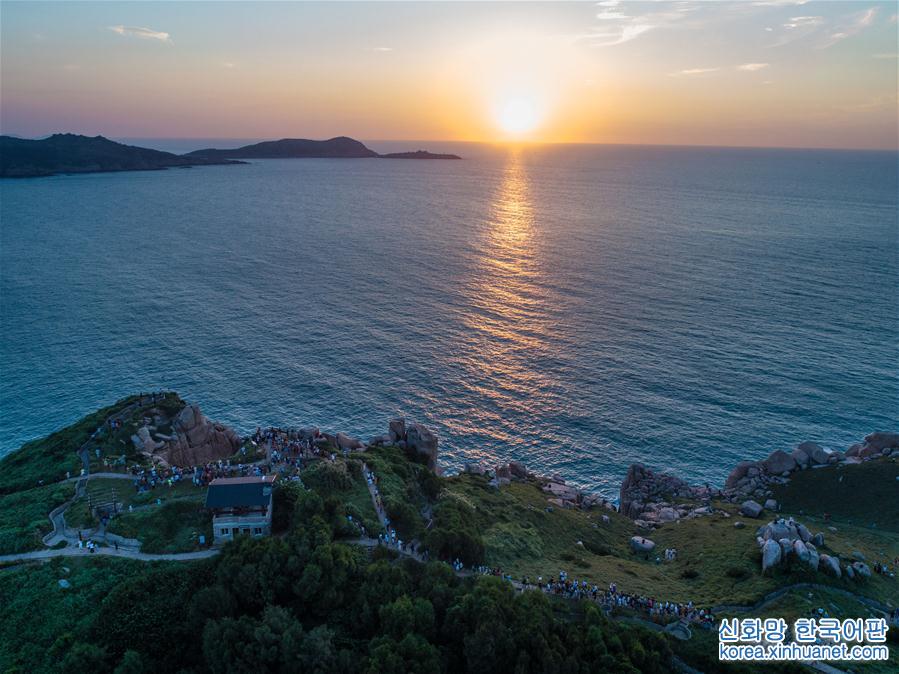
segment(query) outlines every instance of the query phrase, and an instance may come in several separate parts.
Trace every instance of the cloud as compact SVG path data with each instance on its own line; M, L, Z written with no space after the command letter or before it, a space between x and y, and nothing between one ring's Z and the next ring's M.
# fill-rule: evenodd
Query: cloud
M714 72L720 70L720 68L715 67L713 68L700 68L686 69L675 72L668 74L673 77L686 76L691 76Z
M227 69L234 69L236 66L236 64L232 62L226 62L222 63L222 66Z
M390 47L382 46L378 47L372 47L371 50L372 51L385 53L394 51L394 48Z
M788 22L783 24L783 27L789 30L793 30L797 29L817 26L823 23L823 17L819 16L798 16L790 18Z
M894 52L890 53L883 53L873 54L872 57L876 59L895 59L899 58L899 53Z
M853 36L861 32L873 24L877 14L877 8L869 8L869 9L853 14L839 24L837 28L818 46L821 48L827 48L845 39Z
M604 0L597 4L599 10L595 16L597 25L586 33L575 36L576 41L587 41L594 46L601 47L613 46L625 43L654 30L678 24L687 24L686 19L698 11L703 3L691 2L659 3L649 8L615 0Z
M112 31L122 36L135 37L143 39L151 39L166 42L171 42L169 33L158 31L143 27L136 27L120 25L107 27Z
M771 64L765 63L747 63L736 66L737 69L742 71L755 72L767 68Z
M797 6L806 4L811 0L755 0L752 4L755 6L768 6L772 7L793 6Z

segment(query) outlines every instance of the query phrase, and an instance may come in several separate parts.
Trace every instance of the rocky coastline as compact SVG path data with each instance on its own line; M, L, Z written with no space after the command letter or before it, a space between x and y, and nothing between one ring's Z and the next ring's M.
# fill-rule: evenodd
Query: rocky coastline
M668 473L654 471L639 462L630 466L621 484L617 504L600 494L583 490L571 485L560 475L543 475L529 470L524 463L515 460L489 465L482 461L465 463L463 473L488 477L490 487L500 489L516 481L534 481L546 495L549 507L590 509L598 506L620 512L647 532L679 520L714 514L712 499L740 504L740 514L748 518L760 518L765 511L778 512L778 504L772 497L772 486L786 484L796 472L841 464L855 464L887 457L899 452L899 433L874 432L843 452L827 450L812 442L802 442L790 453L777 449L763 460L739 462L730 472L721 489L706 485L691 485L684 480ZM144 425L131 437L136 449L151 460L167 465L195 465L234 457L245 441L233 428L206 419L198 406L188 404L171 419L159 413L144 419ZM284 429L291 439L306 440L318 448L349 452L387 445L413 450L433 472L443 474L438 462L438 435L427 426L398 417L388 420L386 432L365 441L343 432L329 433L314 427Z

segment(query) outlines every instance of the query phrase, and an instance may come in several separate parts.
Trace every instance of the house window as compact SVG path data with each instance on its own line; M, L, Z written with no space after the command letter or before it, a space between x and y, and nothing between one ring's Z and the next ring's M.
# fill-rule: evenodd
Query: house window
M248 528L243 528L242 531L243 534L248 535L250 532L250 528L246 527Z
M263 531L262 528L258 527L257 527L255 528L254 529L254 535L262 535Z
M221 531L221 535L228 535L229 533L229 529L227 528L222 528Z

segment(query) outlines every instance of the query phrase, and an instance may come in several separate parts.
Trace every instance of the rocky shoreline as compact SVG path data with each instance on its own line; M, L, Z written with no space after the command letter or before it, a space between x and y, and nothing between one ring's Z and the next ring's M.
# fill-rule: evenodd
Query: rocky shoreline
M586 491L568 484L559 474L547 476L530 471L521 461L511 461L490 465L480 462L465 463L464 473L487 476L492 487L502 488L514 481L535 481L547 497L549 507L590 509L596 506L618 511L647 531L683 519L708 515L714 512L712 498L740 504L740 513L746 517L759 518L765 510L777 512L779 506L772 497L771 486L786 484L795 472L843 463L854 464L899 454L899 433L874 432L844 452L827 450L812 442L802 442L790 453L777 449L764 460L739 462L730 472L722 489L708 485L691 485L681 478L662 472L654 472L639 462L630 466L620 487L618 506L600 494ZM148 458L169 465L196 465L233 456L243 444L243 439L231 428L208 420L196 405L187 405L170 420L158 415L146 418L145 423L132 438L135 447ZM329 433L314 427L284 429L290 439L305 440L319 448L343 451L364 451L369 447L392 445L415 451L431 470L438 473L438 435L422 423L408 423L404 417L389 419L385 434L372 437L366 442L343 432ZM170 426L169 434L161 431Z

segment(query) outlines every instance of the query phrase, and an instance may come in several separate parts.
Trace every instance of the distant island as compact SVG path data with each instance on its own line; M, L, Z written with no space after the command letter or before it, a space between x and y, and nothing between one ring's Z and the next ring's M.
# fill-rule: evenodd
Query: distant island
M359 141L345 136L341 136L326 140L292 139L288 138L274 141L266 141L241 147L236 149L203 149L188 153L185 157L210 158L250 159L269 158L377 158L400 159L462 159L455 154L435 154L423 150L384 154L380 154L372 150Z
M194 166L245 164L241 159L327 158L446 159L461 159L457 155L431 153L423 150L385 154L379 154L355 139L342 136L326 140L288 139L261 142L235 149L202 149L182 155L122 144L100 136L94 137L65 133L38 140L26 139L5 135L0 137L0 177L40 177L60 174L186 168Z
M158 170L176 167L182 168L200 165L225 164L241 164L245 162L227 159L180 156L172 153L117 143L102 136L91 137L69 133L53 135L41 140L24 139L11 136L0 136L0 177L37 177L68 173L105 172L139 170Z

